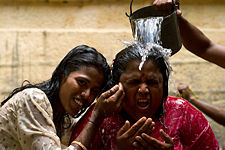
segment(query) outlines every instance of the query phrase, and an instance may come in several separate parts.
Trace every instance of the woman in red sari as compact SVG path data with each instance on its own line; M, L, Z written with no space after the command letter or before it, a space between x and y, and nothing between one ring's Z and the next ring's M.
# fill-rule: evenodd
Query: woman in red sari
M206 149L213 150L218 150L218 143L208 121L205 118L200 112L183 99L174 97L168 96L168 80L171 69L168 60L169 55L162 48L152 45L154 46L143 45L139 43L134 43L117 54L113 64L112 73L112 86L121 82L123 86L125 94L122 104L122 108L121 112L105 119L100 126L90 149L93 150L114 150L130 150L134 149L149 150L170 149L181 150L199 149L204 150ZM86 122L84 118L74 131L71 139L75 138L79 128ZM142 61L143 51L146 55L146 61ZM91 111L88 112L85 117L86 118L91 115Z

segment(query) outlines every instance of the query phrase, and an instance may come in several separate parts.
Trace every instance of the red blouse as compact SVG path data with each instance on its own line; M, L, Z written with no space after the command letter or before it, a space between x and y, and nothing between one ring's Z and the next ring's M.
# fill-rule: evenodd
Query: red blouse
M159 130L162 129L171 137L173 138L174 144L174 150L219 150L219 145L211 128L208 121L204 117L201 112L196 109L184 99L173 97L168 96L167 100L164 106L165 110L164 114L161 118L162 122L166 125L166 130L163 126L158 120L154 120L155 122L155 129L151 134L151 136L161 141L164 141L160 137ZM118 130L122 127L126 120L120 115L118 114L111 117L104 119L104 120L97 132L94 140L89 150L111 150L115 149L116 143L116 137ZM83 128L87 122L91 114L93 107L87 113L79 122L74 129L71 137L71 141L75 139Z

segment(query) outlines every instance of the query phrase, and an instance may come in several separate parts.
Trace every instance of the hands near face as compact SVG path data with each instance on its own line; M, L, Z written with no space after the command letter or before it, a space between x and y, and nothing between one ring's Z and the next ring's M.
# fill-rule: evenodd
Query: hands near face
M123 100L124 94L123 88L121 83L118 83L120 84L114 86L114 87L107 91L101 94L99 98L98 97L97 102L94 109L92 113L99 119L96 119L100 122L106 117L113 115L113 113L119 112L121 108L122 98Z
M151 118L148 118L144 117L140 119L133 125L131 127L129 121L126 121L124 125L119 131L117 134L117 139L116 150L127 150L125 149L133 150L131 149L140 150L172 150L173 148L173 141L171 137L169 137L162 129L160 132L161 138L166 141L165 142L161 142L158 140L148 135L151 134L154 129L154 127L155 123L153 122Z

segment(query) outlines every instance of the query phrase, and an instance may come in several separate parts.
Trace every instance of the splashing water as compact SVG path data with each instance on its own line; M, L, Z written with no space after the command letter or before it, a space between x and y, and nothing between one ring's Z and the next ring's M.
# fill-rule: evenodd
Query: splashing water
M169 62L169 58L171 55L171 49L168 49L164 48L161 46L157 44L150 42L145 44L144 43L144 47L140 46L138 46L140 50L142 58L141 62L139 66L139 70L141 70L143 66L145 61L146 61L148 54L150 54L154 56L161 57L163 57L165 62L167 65L169 70L172 71L172 68Z
M135 41L140 41L138 42L145 43L152 42L160 45L162 44L161 39L161 26L163 19L163 17L147 17L149 18L144 18L133 20L132 19L132 24L134 32L134 37Z
M145 61L146 61L148 52L149 53L153 53L153 55L165 57L164 58L166 62L166 63L171 70L172 72L172 68L168 61L168 60L171 55L171 49L167 49L162 47L161 34L161 25L163 21L163 17L147 17L149 18L144 18L133 20L131 20L132 27L133 31L134 40L138 43L139 42L143 44L145 46L140 46L142 58L141 62L139 66L139 70L141 70Z

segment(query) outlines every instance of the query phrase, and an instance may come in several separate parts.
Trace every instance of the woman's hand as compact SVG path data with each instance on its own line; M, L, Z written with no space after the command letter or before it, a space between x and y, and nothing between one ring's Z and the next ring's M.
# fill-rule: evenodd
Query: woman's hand
M143 133L150 134L154 128L155 123L153 122L151 118L142 117L142 118L137 121L134 125L130 126L130 125L129 121L126 121L123 127L118 131L116 141L116 150L122 150L127 149L131 150L135 148L133 145L134 141L136 136L141 135Z
M169 136L168 136L161 128L160 133L161 138L166 142L162 142L152 137L145 133L142 133L141 136L136 136L135 141L133 144L133 146L134 146L136 150L173 150L174 148L174 146L172 138Z
M107 91L101 94L99 98L98 98L90 120L91 120L97 123L101 123L104 118L113 115L113 114L118 112L121 110L121 106L122 100L124 96L124 93L123 88L121 83L118 83L120 84L114 86L114 87Z

